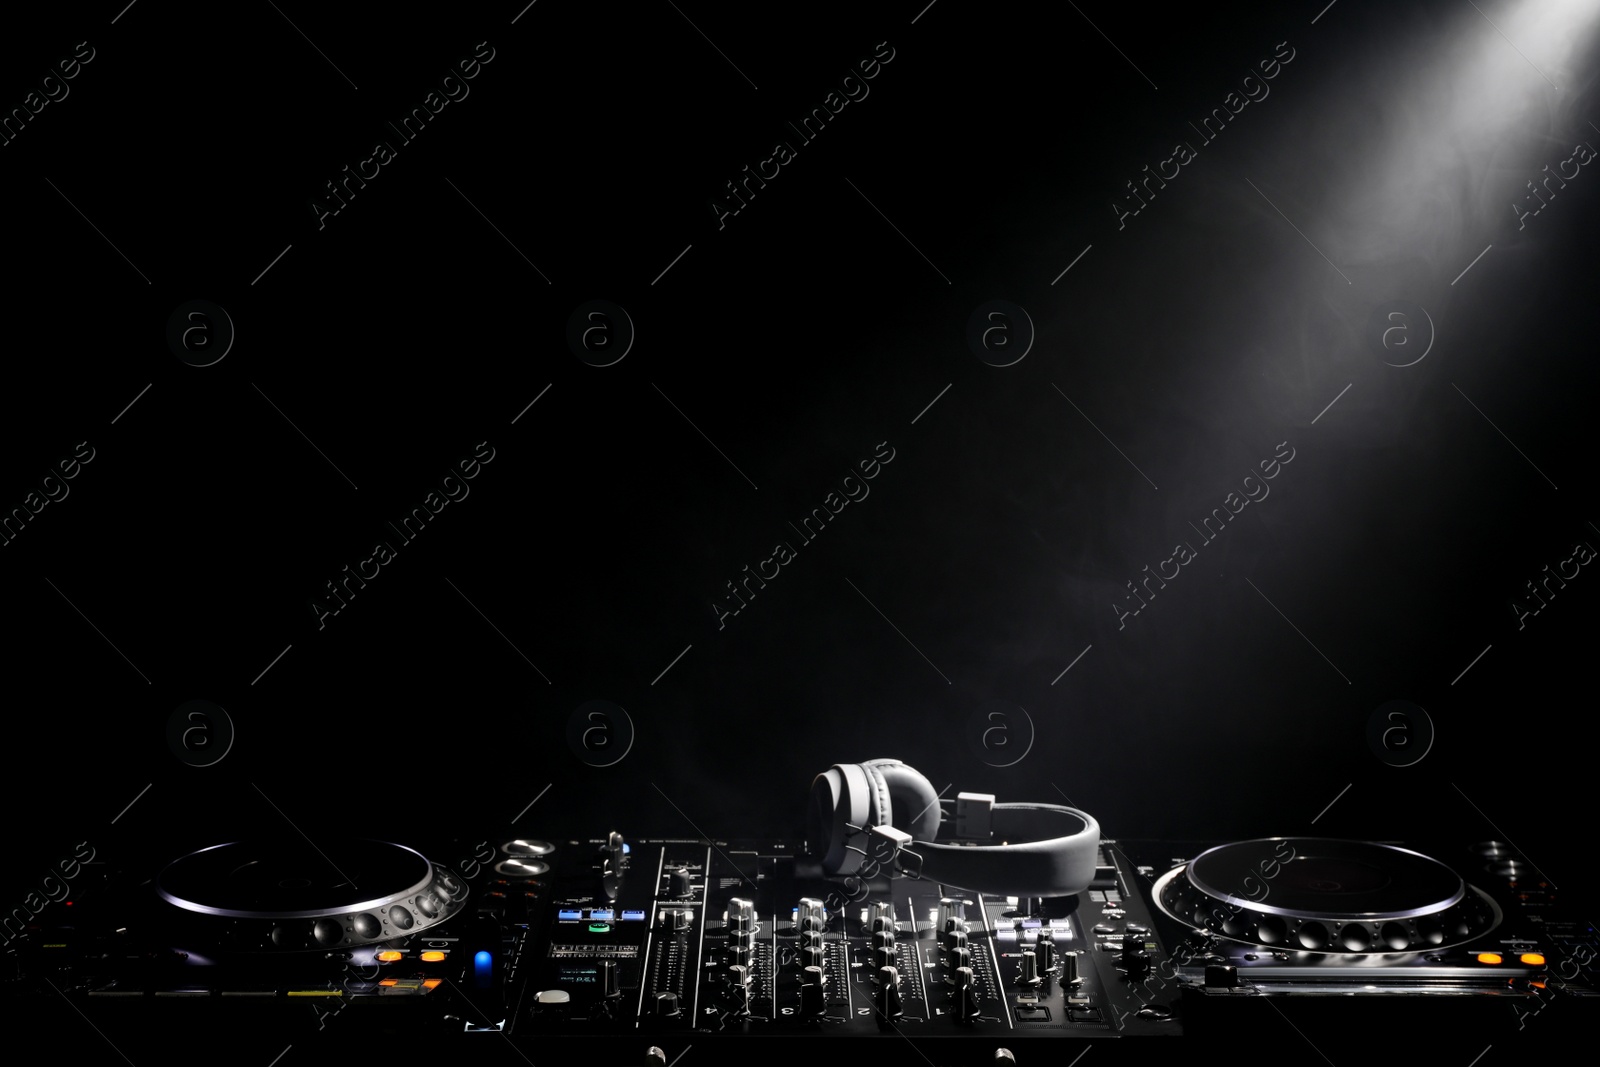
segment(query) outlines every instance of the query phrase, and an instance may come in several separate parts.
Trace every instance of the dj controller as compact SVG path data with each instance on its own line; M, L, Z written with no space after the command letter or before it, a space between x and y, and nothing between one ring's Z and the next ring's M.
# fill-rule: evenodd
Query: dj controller
M1291 1021L1314 1048L1394 1005L1410 1020L1511 1034L1556 1003L1591 1023L1600 988L1600 946L1594 926L1563 910L1554 891L1508 844L1457 842L1420 850L1384 842L1285 837L1207 844L1080 838L1085 864L1075 893L959 889L933 876L935 847L883 822L843 873L830 869L828 840L629 839L617 830L580 839L503 834L420 849L377 839L307 841L296 836L225 843L148 865L98 854L74 883L71 904L8 927L10 964L0 972L0 993L11 1003L70 1004L107 1036L136 1030L308 1040L488 1042L495 1033L538 1064L551 1055L606 1065L662 1063L692 1045L699 1063L777 1053L785 1039L897 1063L1045 1063L1079 1041L1176 1048L1162 1038L1200 1041ZM977 811L993 799L962 795ZM973 854L1006 848L967 842Z

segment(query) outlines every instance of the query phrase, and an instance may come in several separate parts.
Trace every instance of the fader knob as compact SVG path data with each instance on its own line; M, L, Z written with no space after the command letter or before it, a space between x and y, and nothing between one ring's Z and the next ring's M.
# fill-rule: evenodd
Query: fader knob
M602 996L606 998L620 996L621 992L619 981L618 966L615 960L608 960L601 961L601 974Z
M884 966L878 969L878 987L876 993L876 1004L878 1013L881 1019L896 1019L903 1015L902 999L900 994L898 972L894 966Z

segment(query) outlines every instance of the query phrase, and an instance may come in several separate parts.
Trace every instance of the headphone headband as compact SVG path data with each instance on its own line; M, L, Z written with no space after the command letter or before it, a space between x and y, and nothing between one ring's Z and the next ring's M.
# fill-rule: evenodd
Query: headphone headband
M871 857L906 876L934 881L950 888L1008 896L1060 897L1081 893L1094 880L1100 833L1096 819L1079 809L1051 804L996 803L993 794L960 793L956 799L955 836L960 843L936 841L940 823L929 814L940 802L931 784L912 768L891 759L856 765L837 765L817 776L812 785L806 832L808 845L829 877L850 877Z

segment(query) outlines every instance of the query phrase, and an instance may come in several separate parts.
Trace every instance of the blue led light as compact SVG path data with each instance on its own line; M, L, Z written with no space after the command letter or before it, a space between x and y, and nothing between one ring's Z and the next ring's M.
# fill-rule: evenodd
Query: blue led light
M475 968L479 973L488 971L492 965L492 956L488 951L480 950L474 956L474 962Z
M580 909L558 909L558 920L563 921L575 921L582 919L582 913Z
M622 850L624 855L631 854L631 846L625 842Z

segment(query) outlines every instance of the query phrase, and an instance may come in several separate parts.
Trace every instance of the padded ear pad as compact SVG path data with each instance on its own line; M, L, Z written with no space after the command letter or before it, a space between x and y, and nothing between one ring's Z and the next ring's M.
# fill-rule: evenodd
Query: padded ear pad
M865 769L858 765L836 765L815 777L812 784L806 819L806 838L809 851L820 858L824 870L828 875L851 874L860 863L861 855L847 849L859 832L849 827L870 828L877 825L872 808L872 798L876 790Z
M937 793L927 778L913 768L897 760L879 758L862 765L869 775L878 781L878 825L891 825L911 835L915 841L931 842L936 840L942 816Z

